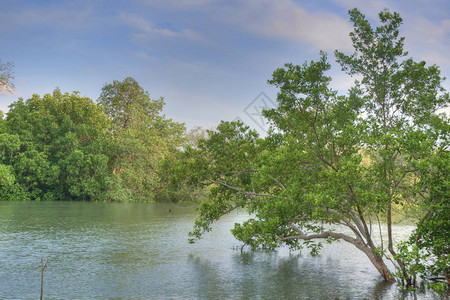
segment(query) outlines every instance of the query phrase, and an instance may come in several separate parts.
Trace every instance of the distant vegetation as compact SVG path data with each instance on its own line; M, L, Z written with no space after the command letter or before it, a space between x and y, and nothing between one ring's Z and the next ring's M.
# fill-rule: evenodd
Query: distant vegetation
M167 183L167 172L160 168L176 158L181 148L188 144L196 143L191 134L187 134L184 125L168 119L161 113L164 103L163 98L152 100L133 78L127 78L122 81L116 81L103 87L98 103L77 93L62 93L59 89L42 97L35 95L27 100L20 99L12 104L8 113L0 121L0 200L88 200L113 201L151 201L159 199L170 199L174 201L193 200L203 195L202 190L185 187L170 189Z

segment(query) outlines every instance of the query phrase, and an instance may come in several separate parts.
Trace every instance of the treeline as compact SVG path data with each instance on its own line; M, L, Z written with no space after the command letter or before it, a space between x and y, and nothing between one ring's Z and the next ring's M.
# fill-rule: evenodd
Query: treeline
M6 116L1 115L0 124L0 200L46 200L150 201L168 199L173 201L192 200L203 195L201 190L185 186L171 187L167 184L167 173L164 169L179 157L178 152L188 143L192 143L192 136L190 140L184 125L167 118L162 113L164 99L151 99L148 93L131 77L104 86L97 103L87 97L83 97L77 92L64 94L57 88L53 93L42 96L36 95L27 100L20 99L12 104Z

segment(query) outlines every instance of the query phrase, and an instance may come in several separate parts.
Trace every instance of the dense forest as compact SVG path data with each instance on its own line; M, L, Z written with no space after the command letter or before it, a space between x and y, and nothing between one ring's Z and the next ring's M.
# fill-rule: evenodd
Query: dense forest
M63 93L58 89L43 96L36 95L26 100L20 99L12 104L7 114L0 119L0 200L86 200L109 201L151 201L171 198L173 201L201 196L201 192L182 186L176 189L170 189L166 181L167 175L163 167L176 158L180 149L187 143L195 143L195 132L187 134L184 125L166 118L162 113L164 102L162 98L154 100L133 78L127 78L104 86L97 102L82 96L78 92Z

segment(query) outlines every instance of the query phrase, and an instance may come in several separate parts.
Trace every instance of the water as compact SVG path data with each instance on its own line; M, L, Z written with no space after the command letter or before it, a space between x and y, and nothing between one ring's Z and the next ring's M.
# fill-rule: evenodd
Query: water
M242 212L233 213L214 226L214 230L198 243L192 245L187 242L187 232L192 228L196 213L194 207L182 207L166 204L120 204L65 202L0 202L0 299L38 299L40 292L40 279L41 257L50 259L44 274L44 299L397 299L402 297L414 299L412 295L400 295L396 286L385 284L367 258L352 246L344 243L326 245L319 256L313 258L308 254L290 253L286 248L274 252L242 251L235 249L241 244L234 239L229 231L233 224L248 217ZM432 294L421 294L418 299L435 299Z

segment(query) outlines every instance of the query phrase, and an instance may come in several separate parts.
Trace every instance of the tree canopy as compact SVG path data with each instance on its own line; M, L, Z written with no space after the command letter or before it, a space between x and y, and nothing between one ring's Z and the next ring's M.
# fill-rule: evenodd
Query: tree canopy
M278 88L277 107L262 112L272 126L265 139L239 122L223 122L194 148L188 148L185 152L186 159L175 169L176 178L186 180L195 185L207 185L211 187L209 199L202 203L199 216L191 235L192 241L211 229L210 225L224 215L237 208L244 208L253 216L232 230L237 239L250 246L271 248L286 245L294 249L311 248L314 255L321 249L321 241L343 240L350 243L365 253L384 280L391 281L394 275L385 262L386 258L393 260L406 285L412 285L413 274L409 274L405 262L397 252L392 229L392 211L398 208L418 205L427 202L448 204L448 197L441 192L448 187L448 179L437 175L439 166L448 166L448 117L437 114L436 110L449 105L449 95L442 86L443 79L438 66L414 61L403 48L404 38L400 37L399 30L402 20L399 14L384 10L379 13L380 25L374 28L360 11L353 9L349 13L354 29L350 35L354 50L351 54L335 51L336 60L344 72L357 78L353 87L342 95L328 86L332 79L326 75L331 67L326 54L321 52L319 59L299 65L288 64L274 71L269 83ZM381 227L381 222L386 222L386 233ZM444 243L449 244L448 233ZM445 222L449 222L447 213Z
M100 138L106 134L109 123L101 108L88 98L82 97L77 93L69 94L62 94L57 88L52 95L48 94L43 97L36 95L26 101L20 100L12 104L4 122L6 126L2 141L5 154L3 162L11 165L14 170L17 183L26 191L29 198L40 200L71 199L88 199L99 195L104 184L103 179L107 174L107 166L108 158L103 152Z
M36 95L26 100L20 99L12 104L5 118L0 118L0 200L89 200L112 201L152 201L166 192L166 183L161 178L162 171L161 167L165 160L174 155L185 139L185 130L183 125L166 118L161 112L164 104L163 99L152 100L133 78L127 78L122 82L116 81L104 87L98 104L86 97L82 97L78 92L63 93L57 88L53 93L42 96Z
M110 130L111 140L114 146L109 150L111 158L114 162L114 173L120 178L123 188L128 192L127 196L122 193L121 197L127 197L136 201L152 199L162 190L160 174L160 164L170 156L174 154L177 149L184 141L184 125L175 122L165 117L162 113L164 102L163 98L155 100L151 99L148 93L132 78L127 78L122 81L115 81L104 86L98 102L112 122Z

